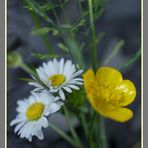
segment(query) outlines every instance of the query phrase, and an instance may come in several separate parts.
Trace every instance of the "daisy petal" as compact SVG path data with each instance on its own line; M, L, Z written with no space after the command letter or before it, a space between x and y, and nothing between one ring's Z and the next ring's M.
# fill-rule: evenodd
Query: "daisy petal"
M57 111L61 108L61 105L63 105L61 101L59 102L60 97L55 97L49 93L50 92L43 90L45 91L39 92L41 93L32 92L30 96L26 99L19 101L18 100L18 105L17 109L19 112L17 116L14 120L11 121L10 126L17 124L14 130L15 133L18 132L17 134L20 135L20 138L25 138L29 140L30 141L32 141L32 136L36 136L40 139L43 139L44 137L42 131L42 127L44 128L48 127L48 121L46 117L44 117ZM23 113L21 109L22 105L25 105L25 111L23 108Z
M64 61L63 57L60 62L59 68L59 72L60 74L63 73Z
M79 90L80 88L78 86L74 85L66 85L69 87L73 89Z
M71 93L73 91L68 87L64 86L63 89L68 92Z
M22 121L24 122L20 122L15 128L15 132L14 130L15 134L26 122L27 121Z
M59 94L62 100L65 100L65 96L62 89L60 89L59 92Z
M44 138L42 130L38 130L36 136L41 140Z

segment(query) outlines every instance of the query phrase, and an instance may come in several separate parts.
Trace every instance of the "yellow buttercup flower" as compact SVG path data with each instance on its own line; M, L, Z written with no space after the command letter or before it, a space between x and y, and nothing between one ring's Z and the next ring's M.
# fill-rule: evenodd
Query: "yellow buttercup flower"
M84 81L84 85L87 95L89 101L92 106L96 111L97 112L103 116L119 122L123 122L127 121L132 118L133 114L133 112L129 109L124 107L126 106L133 102L136 96L136 89L133 83L129 80L123 80L122 75L119 71L113 68L109 67L103 67L99 69L97 69L96 76L92 70L88 70L83 76Z

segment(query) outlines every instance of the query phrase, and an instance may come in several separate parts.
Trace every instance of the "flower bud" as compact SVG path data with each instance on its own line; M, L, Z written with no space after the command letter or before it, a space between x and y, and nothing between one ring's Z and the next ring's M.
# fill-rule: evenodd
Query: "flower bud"
M68 108L75 112L75 111L79 111L77 109L83 105L85 101L85 93L83 89L78 90L80 91L76 90L73 90L73 92L69 94L66 95L67 100L67 104Z
M8 53L8 65L13 68L17 68L21 66L23 62L22 59L21 55L16 51L13 52L12 51L9 55Z

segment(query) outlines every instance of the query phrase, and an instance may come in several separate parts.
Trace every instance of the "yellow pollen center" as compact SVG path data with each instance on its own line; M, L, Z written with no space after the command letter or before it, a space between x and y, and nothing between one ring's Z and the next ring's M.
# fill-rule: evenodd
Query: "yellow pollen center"
M65 76L61 74L54 74L56 75L51 75L53 76L49 77L50 82L51 80L52 86L60 86L65 80Z
M36 103L32 104L31 106L29 106L27 110L26 115L29 121L30 119L31 121L34 120L38 120L41 116L43 112L45 105L41 103Z

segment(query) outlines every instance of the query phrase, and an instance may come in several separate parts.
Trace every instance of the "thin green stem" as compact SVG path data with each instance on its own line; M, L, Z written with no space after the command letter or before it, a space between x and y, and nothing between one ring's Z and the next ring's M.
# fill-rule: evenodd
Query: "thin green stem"
M89 127L89 136L88 134L89 138L88 136L89 144L89 148L93 148L94 147L93 142L93 127L95 120L97 116L97 113L95 111L91 119Z
M59 19L55 10L53 8L53 13L55 17L58 24L59 26L60 24L60 23ZM76 62L74 57L73 54L72 54L70 49L68 47L69 55L71 56L72 60L76 66ZM64 42L66 43L65 39L63 36L63 38ZM64 36L64 35L63 32L62 35ZM62 9L64 9L63 6ZM62 32L62 29L61 31Z
M36 73L30 68L25 64L23 62L20 66L21 68L29 74L33 74L31 75L36 76Z
M49 41L48 37L45 35L40 35L44 42L47 48L49 54L53 54L53 49L50 42ZM35 24L36 28L39 29L41 28L41 24L37 16L34 12L30 12Z
M45 85L40 79L36 72L29 67L29 66L24 63L23 62L20 66L20 68L21 68L26 72L31 75L35 77L33 78L37 79L34 81L36 81L41 85L48 90L49 89L48 86Z
M66 23L69 23L69 20L65 10L61 0L59 0L60 4L61 7L66 20L65 19Z
M85 117L85 115L81 112L79 116L80 120L81 123L85 134L86 138L88 137L88 127Z
M34 0L24 0L24 3L28 5L26 6L30 6L33 11L37 14L39 15L37 16L39 16L44 20L51 26L49 27L53 27L57 28L58 26L47 16L49 15L47 15L42 11L40 6L38 2Z
M58 25L60 25L60 22L57 14L54 8L52 10L56 20Z
M49 127L56 132L63 138L75 147L76 147L75 141L68 135L56 126L50 123L49 122Z
M73 126L71 122L71 120L66 107L65 106L63 107L66 118L70 129L72 135L76 142L77 146L77 148L82 148L82 145L79 139Z
M93 49L92 62L93 68L96 72L97 66L97 53L96 42L95 27L94 22L93 11L92 0L88 0L89 11L89 15L90 25L92 36Z
M132 57L128 59L126 63L124 64L123 65L120 69L122 71L126 70L126 69L139 59L140 59L141 55L141 50L139 49Z
M102 63L105 65L109 63L112 58L116 55L123 46L124 45L124 41L122 39L121 42L120 40L112 50L112 52L107 58L106 56L106 60Z
M84 18L82 4L81 6L81 2L82 1L78 0L77 1L79 8L81 17Z
M72 31L70 31L70 34L67 35L70 36L67 38L68 37L64 37L68 34L65 34L68 33L64 31L63 33L63 30L59 29L61 35L63 39L66 46L68 47L69 53L72 59L76 66L76 62L80 64L80 67L84 67L84 64L82 58L82 54L80 50L79 49L78 44L75 38L74 32ZM62 0L58 0L60 1L60 5L62 9L64 15L66 19L66 23L69 23L69 20L66 13L61 1ZM60 25L60 23L59 19L55 10L54 9L53 13L57 21L58 25Z
M105 148L106 146L106 140L105 133L104 120L102 116L99 116L99 122L100 120L99 125L99 130L100 128L99 135L99 148Z

